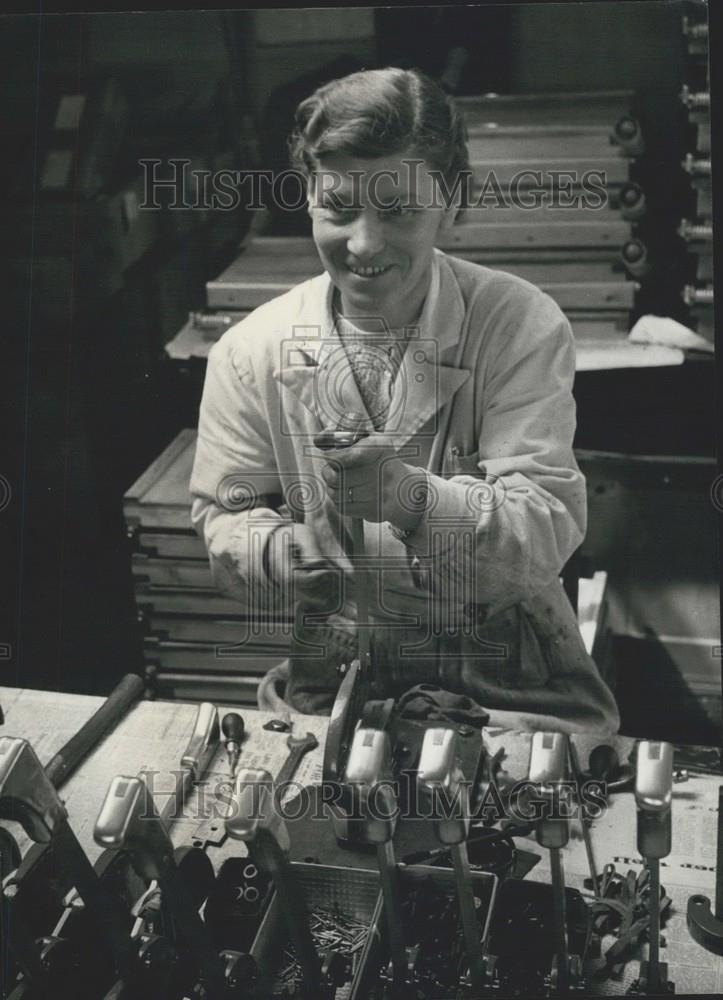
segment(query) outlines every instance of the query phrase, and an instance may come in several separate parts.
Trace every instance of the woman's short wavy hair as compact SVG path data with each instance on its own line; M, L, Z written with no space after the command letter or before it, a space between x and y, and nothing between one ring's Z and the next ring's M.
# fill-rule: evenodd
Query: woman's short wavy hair
M453 192L459 184L461 208L467 203L470 172L466 123L454 102L437 83L419 71L389 68L357 72L325 84L298 105L295 116L295 126L289 140L292 165L310 178L326 158L338 153L369 159L411 151L443 176L447 190Z

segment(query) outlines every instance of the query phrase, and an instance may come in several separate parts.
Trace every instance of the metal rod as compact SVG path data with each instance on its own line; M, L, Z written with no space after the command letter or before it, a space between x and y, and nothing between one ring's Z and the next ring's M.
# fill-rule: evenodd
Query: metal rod
M649 912L650 918L648 964L648 992L658 992L660 985L659 950L660 938L660 863L658 858L649 858L647 863L650 875L649 896Z
M485 979L483 959L480 944L480 931L475 906L467 848L465 843L451 845L451 855L457 883L459 906L463 932L469 965L471 986L475 995L483 989Z
M356 593L358 641L359 659L363 670L368 667L370 649L369 616L368 572L365 563L365 552L364 523L363 519L354 517L351 522L353 553L353 563L357 582Z
M595 898L600 899L600 891L598 879L598 871L594 855L589 820L585 812L584 800L582 794L582 775L576 748L569 736L567 740L569 758L572 772L576 785L578 807L580 811L580 819L584 844Z
M718 811L717 848L716 881L715 912L715 916L719 921L723 921L723 784L719 788Z
M302 973L304 993L313 1000L320 996L320 962L309 927L305 907L287 860L275 837L269 831L259 830L257 837L249 846L249 854L258 868L271 874L280 908L285 917L287 928Z
M559 848L550 848L551 879L552 883L553 901L554 935L557 961L558 989L563 990L567 989L568 975L568 953L565 885L561 857Z
M398 874L392 841L377 844L377 856L389 941L391 962L395 984L400 985L406 980L406 951L404 941Z

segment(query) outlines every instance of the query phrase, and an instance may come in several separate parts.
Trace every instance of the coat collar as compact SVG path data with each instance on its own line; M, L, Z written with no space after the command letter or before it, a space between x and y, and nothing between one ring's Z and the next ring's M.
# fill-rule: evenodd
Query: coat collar
M444 253L435 249L430 285L421 316L408 344L394 386L388 420L384 432L397 449L406 443L432 418L469 378L471 372L456 365L465 317L464 302L460 288ZM316 305L316 319L306 315L303 325L295 327L293 350L285 350L283 362L273 376L301 402L314 417L319 430L338 424L350 411L366 412L335 324L332 305L334 288L328 273L314 279L317 295L310 300Z

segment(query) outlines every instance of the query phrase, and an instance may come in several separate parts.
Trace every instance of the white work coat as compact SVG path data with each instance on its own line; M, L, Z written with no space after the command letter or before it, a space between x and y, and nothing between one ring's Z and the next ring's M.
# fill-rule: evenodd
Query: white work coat
M377 668L395 694L423 681L471 697L490 713L492 724L519 728L616 731L620 721L614 699L584 647L575 616L558 577L563 566L582 541L586 527L586 486L571 449L576 423L572 386L575 368L574 340L568 321L551 297L522 279L435 251L429 292L394 383L385 433L404 462L426 469L430 500L417 528L401 542L386 523L365 523L366 554L372 565L372 643ZM197 449L191 482L193 524L205 540L216 584L248 610L268 609L279 597L265 573L262 556L267 535L283 518L279 501L314 531L320 551L332 559L347 579L353 577L345 549L350 523L328 499L320 473L323 461L311 446L315 434L364 407L334 323L331 279L323 273L261 307L225 333L210 352L199 420ZM289 700L303 711L328 711L338 680L335 663L306 656L293 663Z

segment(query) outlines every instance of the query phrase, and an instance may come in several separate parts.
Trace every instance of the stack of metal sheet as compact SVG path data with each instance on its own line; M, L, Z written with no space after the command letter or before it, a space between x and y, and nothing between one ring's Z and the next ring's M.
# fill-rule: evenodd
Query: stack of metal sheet
M685 242L691 261L689 280L683 290L683 298L689 309L690 325L710 342L714 341L713 300L713 246L711 180L711 143L708 26L707 20L683 17L683 30L687 43L689 58L689 74L692 79L705 80L705 90L685 85L680 96L686 109L691 129L691 139L695 148L687 153L682 166L690 176L695 195L694 218L682 219L678 232ZM703 7L699 14L704 18L706 11Z
M645 212L645 194L631 179L631 163L644 151L640 126L630 112L633 95L627 91L562 94L470 97L458 101L467 121L473 182L470 204L442 246L450 252L494 268L510 271L544 288L565 309L578 339L602 340L627 334L637 286L633 278L645 273L647 248L635 237L634 224Z
M124 513L132 550L132 568L139 627L143 644L148 688L161 697L188 700L210 700L256 705L256 685L267 669L286 657L292 623L279 621L262 626L259 616L250 617L244 613L244 604L220 594L212 579L204 544L191 525L189 484L195 451L196 430L183 430L124 495Z

